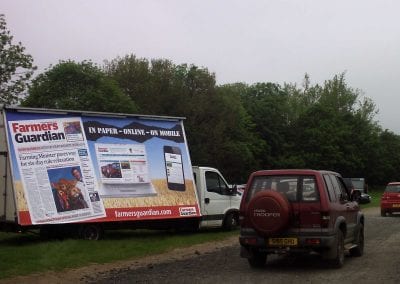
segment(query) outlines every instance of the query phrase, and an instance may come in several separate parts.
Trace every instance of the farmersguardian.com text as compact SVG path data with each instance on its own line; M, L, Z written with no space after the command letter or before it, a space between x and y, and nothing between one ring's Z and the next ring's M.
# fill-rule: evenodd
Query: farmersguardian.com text
M142 210L124 211L119 211L115 210L115 217L118 218L134 217L139 218L147 216L167 216L172 215L172 210L168 209L161 210L147 209L146 210Z

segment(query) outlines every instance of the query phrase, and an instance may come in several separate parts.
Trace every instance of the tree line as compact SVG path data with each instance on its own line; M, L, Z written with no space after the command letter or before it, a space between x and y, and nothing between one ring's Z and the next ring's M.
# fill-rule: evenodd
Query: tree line
M29 107L69 109L186 117L185 128L192 164L218 167L231 182L244 183L252 171L263 169L296 168L307 168L333 170L347 177L365 177L370 184L383 185L390 181L399 180L400 156L400 137L389 130L385 130L374 120L378 110L372 100L362 95L361 91L348 86L344 73L338 74L320 84L313 84L306 73L302 85L261 82L253 84L238 83L217 85L215 75L206 68L185 64L176 64L166 59L143 59L131 54L106 61L101 67L89 61L61 61L32 79L33 67L33 58L26 54L22 46L16 51L12 38L5 26L4 16L0 16L0 31L2 38L0 53L0 67L10 74L0 78L1 87L0 102L7 104L18 104ZM19 78L19 87L14 89L6 87L17 84ZM17 73L26 74L26 78L15 77ZM18 56L6 56L10 53Z

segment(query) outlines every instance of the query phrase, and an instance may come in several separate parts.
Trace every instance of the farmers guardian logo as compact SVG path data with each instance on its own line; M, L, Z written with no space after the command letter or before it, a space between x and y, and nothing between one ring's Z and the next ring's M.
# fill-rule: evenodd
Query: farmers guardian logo
M280 213L278 212L268 212L264 209L254 209L253 212L253 216L256 217L267 217L278 218L280 217Z
M43 142L57 140L57 141L61 140L65 140L65 136L64 132L56 132L59 128L57 122L47 122L26 124L22 124L15 122L10 125L14 134L15 132L14 140L18 143Z

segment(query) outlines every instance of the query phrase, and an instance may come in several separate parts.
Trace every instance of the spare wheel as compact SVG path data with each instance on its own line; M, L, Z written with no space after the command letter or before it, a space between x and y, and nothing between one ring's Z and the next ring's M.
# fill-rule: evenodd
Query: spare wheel
M266 190L256 194L249 203L248 208L248 215L250 222L255 230L264 235L270 235L278 232L283 229L287 226L289 222L290 212L290 206L289 202L285 196L278 192L270 190Z

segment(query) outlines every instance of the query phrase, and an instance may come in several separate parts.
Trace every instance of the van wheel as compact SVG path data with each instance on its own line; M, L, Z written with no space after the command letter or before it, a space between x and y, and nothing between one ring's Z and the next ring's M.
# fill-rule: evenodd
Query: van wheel
M344 262L344 257L345 259L344 252L344 239L343 232L340 230L338 230L337 235L337 239L335 251L335 256L331 261L332 266L335 268L340 268L343 266Z
M249 265L253 268L260 268L264 267L267 259L267 254L264 252L260 252L256 250L253 250L252 249L250 258L248 258Z
M89 240L98 240L102 238L103 236L103 230L101 226L96 224L88 224L82 226L80 232L80 236L82 239Z
M381 215L382 217L386 217L387 216L385 211L383 210L381 210Z
M356 243L357 246L351 249L350 250L350 255L352 256L359 257L363 255L364 249L364 229L363 224L360 224L360 228L359 229L357 238Z
M236 216L232 211L225 216L223 223L223 229L227 230L231 230L236 227L238 226L238 221Z

